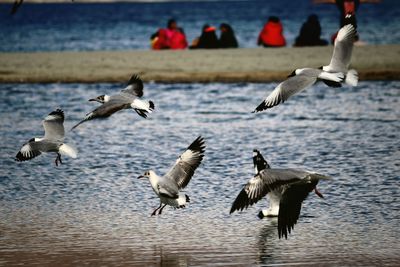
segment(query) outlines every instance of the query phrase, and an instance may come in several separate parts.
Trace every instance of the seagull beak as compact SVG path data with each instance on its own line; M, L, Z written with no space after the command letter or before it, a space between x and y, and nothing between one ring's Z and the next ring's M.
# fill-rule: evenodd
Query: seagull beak
M146 178L142 175L137 178L138 179Z
M90 99L87 101L98 101L95 99Z
M315 188L314 190L315 192L320 198L324 198L322 194L320 193L316 187Z

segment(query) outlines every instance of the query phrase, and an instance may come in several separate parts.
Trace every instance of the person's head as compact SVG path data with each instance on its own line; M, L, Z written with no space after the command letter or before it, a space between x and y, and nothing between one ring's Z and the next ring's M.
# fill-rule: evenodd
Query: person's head
M167 25L168 29L176 29L177 27L177 23L175 19L169 19Z
M317 15L315 14L311 14L308 18L307 22L308 21L310 23L319 23L319 20Z
M232 28L229 24L225 23L222 23L219 28L220 28L221 32L232 33L233 33L233 29Z
M279 23L280 21L280 19L278 17L274 16L270 16L268 20L270 22Z
M206 32L206 30L211 26L208 24L204 24L202 28L202 32Z

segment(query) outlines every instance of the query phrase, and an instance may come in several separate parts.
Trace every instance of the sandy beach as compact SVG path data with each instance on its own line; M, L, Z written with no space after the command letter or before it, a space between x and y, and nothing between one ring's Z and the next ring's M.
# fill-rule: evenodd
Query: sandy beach
M142 50L120 51L64 52L12 53L0 53L0 83L85 83L108 82L124 82L134 73L138 73L146 81L165 82L169 83L178 82L262 82L279 81L283 79L296 68L307 67L317 67L328 64L331 57L333 46L326 47L287 48L269 49L258 48L248 49L198 50L172 51L146 51ZM384 45L374 46L356 46L353 51L352 67L358 70L361 80L397 80L400 76L400 45Z

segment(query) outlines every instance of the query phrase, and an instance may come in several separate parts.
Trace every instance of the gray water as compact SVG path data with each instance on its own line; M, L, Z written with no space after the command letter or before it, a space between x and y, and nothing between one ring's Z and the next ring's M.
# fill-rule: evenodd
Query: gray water
M154 100L157 109L146 121L131 111L123 111L106 120L87 122L66 137L66 142L75 146L79 152L77 160L64 157L62 166L54 167L54 155L43 155L31 161L20 163L12 160L21 145L32 137L40 137L43 132L41 121L52 110L59 107L65 110L68 129L95 106L86 100L100 94L118 90L123 85L113 84L88 85L84 84L0 84L1 137L0 172L0 265L7 266L22 264L33 266L106 265L119 266L277 265L282 264L305 265L398 265L400 261L400 207L399 198L400 142L400 81L386 82L361 82L357 88L328 88L321 84L295 96L282 105L259 114L250 113L276 84L145 84L145 97ZM312 193L304 203L300 219L288 239L278 239L276 218L259 220L255 215L268 204L265 199L243 212L229 215L230 205L253 172L252 149L259 148L272 167L299 167L313 170L332 176L333 180L319 182L319 189L326 197L322 200ZM151 212L159 203L148 181L135 179L146 170L152 168L162 174L169 169L179 155L199 135L203 135L207 144L205 159L185 191L192 200L186 209L175 210L168 206L160 217L150 217Z

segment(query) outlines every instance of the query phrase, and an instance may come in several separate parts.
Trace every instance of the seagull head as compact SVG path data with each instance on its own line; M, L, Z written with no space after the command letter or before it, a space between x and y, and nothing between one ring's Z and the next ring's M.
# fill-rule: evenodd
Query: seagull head
M101 95L95 98L89 99L89 101L95 101L100 103L104 103L109 101L109 96L107 95Z
M139 179L146 178L150 179L152 177L156 176L155 172L151 170L150 170L148 171L147 171L142 175L137 178Z

